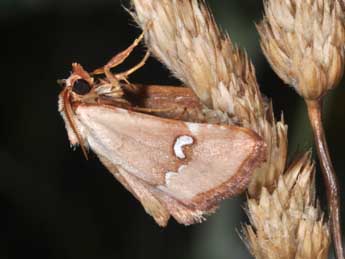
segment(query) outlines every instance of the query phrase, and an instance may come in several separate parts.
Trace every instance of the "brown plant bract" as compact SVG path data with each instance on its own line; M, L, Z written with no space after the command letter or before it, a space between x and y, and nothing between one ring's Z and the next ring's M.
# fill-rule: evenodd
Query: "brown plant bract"
M305 98L315 100L320 98L329 90L335 87L342 77L344 68L344 49L345 37L344 16L342 10L341 3L337 0L265 0L265 17L261 23L257 26L261 39L261 45L264 52L272 67L279 76L288 84L294 87L299 94Z
M186 1L176 0L132 0L135 11L133 15L140 26L145 29L150 24L145 37L147 48L184 83L192 88L205 105L205 113L210 114L209 121L213 121L215 117L224 123L236 124L253 129L265 140L268 150L267 162L256 171L251 181L249 188L250 195L257 196L264 185L272 191L278 177L283 171L285 165L287 145L287 127L283 121L276 122L273 115L272 106L262 99L256 79L254 68L246 53L240 50L233 45L228 35L222 34L218 28L213 17L203 1L191 0Z
M322 259L328 257L330 242L330 236L327 224L325 224L320 209L315 204L314 165L311 161L309 152L293 164L279 180L277 187L271 194L264 188L261 195L260 200L249 199L248 204L248 213L252 225L245 226L245 235L248 241L249 248L255 258L270 259L274 259L278 258L285 259L295 258L306 259Z

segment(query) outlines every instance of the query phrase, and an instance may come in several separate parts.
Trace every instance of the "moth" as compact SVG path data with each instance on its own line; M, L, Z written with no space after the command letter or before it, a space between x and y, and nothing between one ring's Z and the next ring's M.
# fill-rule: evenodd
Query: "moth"
M264 161L266 148L265 143L256 133L243 127L196 122L199 120L184 121L191 117L198 117L202 106L194 94L188 88L158 86L140 87L129 83L127 77L138 69L143 66L149 54L147 53L140 63L127 71L120 73L112 73L111 69L122 63L143 38L143 33L132 45L112 58L105 66L88 74L79 63L72 64L72 73L68 78L62 81L63 89L59 95L59 110L64 120L70 144L80 146L87 159L89 148L95 153L103 164L123 186L138 199L146 211L161 226L166 226L171 216L180 223L187 225L203 221L205 215L214 212L221 200L238 194L245 190L254 169ZM184 115L186 111L194 110L193 115Z

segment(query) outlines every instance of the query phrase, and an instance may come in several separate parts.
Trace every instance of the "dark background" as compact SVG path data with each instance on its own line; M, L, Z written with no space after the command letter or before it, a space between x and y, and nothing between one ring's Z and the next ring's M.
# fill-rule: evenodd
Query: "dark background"
M57 110L57 98L60 88L56 83L56 79L67 78L73 61L78 61L90 70L103 65L111 56L128 46L140 33L129 16L120 5L128 6L128 1L104 0L85 1L31 0L0 0L1 63L0 137L0 258L67 258L80 259L97 258L101 259L116 258L206 258L248 258L249 254L238 235L242 223L246 221L243 209L243 198L236 198L223 202L220 210L203 224L188 227L180 226L172 220L166 229L159 228L138 203L103 167L94 155L88 162L84 159L81 151L70 150L63 122ZM273 73L260 51L254 23L260 20L262 9L261 1L245 0L237 1L213 0L209 3L221 27L229 32L234 42L246 48L257 69L257 75L263 92L273 99L276 115L283 111L289 127L290 155L307 150L312 146L311 135L303 103L291 88L286 87ZM345 145L344 89L342 85L330 95L325 107L326 128L332 156L344 191L344 171L345 165L343 149ZM180 84L158 62L151 58L147 65L129 79L133 82L164 84ZM140 47L121 68L130 67L143 56L144 52ZM319 188L322 205L324 207L324 188Z

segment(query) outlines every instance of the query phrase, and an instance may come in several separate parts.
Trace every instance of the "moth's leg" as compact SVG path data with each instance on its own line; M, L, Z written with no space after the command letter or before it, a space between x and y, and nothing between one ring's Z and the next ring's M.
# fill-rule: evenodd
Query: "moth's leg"
M120 88L120 89L124 88L128 91L134 92L137 88L129 82L127 78L128 76L136 71L145 65L145 63L151 53L147 52L141 61L136 65L127 71L115 74L111 73L110 71L107 67L103 68L105 69L105 74L108 79L115 88L116 89ZM120 81L123 81L127 84L119 84Z
M109 70L119 65L125 61L126 59L134 49L140 42L143 39L144 35L144 31L143 31L140 36L136 39L134 41L127 49L119 53L109 60L105 66L97 69L92 72L91 74L94 75L103 74L107 71L105 70Z
M119 80L117 79L113 73L111 73L110 68L106 67L104 67L104 72L106 76L107 80L108 79L112 86L112 92L116 92L119 93L119 97L121 97L123 94L122 88L121 88Z
M150 54L150 53L148 50L145 55L141 61L136 65L130 69L124 72L118 73L114 75L118 80L123 80L127 82L128 84L127 78L129 75L133 73L139 69L144 66Z
M113 67L112 64L106 64L103 69L104 69L104 72L107 78L110 82L116 91L117 90L122 90L122 87L126 88L126 89L130 91L132 90L130 86L132 86L131 85L129 81L127 79L128 76L136 71L146 64L145 63L149 56L149 52L147 52L144 57L137 65L126 71L121 73L115 74L114 74L109 70ZM121 85L121 87L119 81L124 81L128 84L126 85ZM126 86L129 86L128 89L127 88Z
M107 74L107 71L106 73L107 77L113 77L113 79L111 80L119 82L119 81L123 81L127 84L123 84L122 83L121 88L125 88L128 91L132 91L132 92L136 90L136 86L135 88L128 80L127 77L145 65L146 61L150 55L149 52L147 52L142 60L136 65L130 69L124 72L119 73L115 74L111 74L111 73L109 70L110 74Z

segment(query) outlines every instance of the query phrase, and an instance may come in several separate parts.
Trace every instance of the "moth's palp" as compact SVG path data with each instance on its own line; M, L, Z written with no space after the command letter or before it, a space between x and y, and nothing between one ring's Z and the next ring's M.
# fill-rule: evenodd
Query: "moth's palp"
M57 84L64 88L66 85L66 80L64 79L58 79L57 82Z

